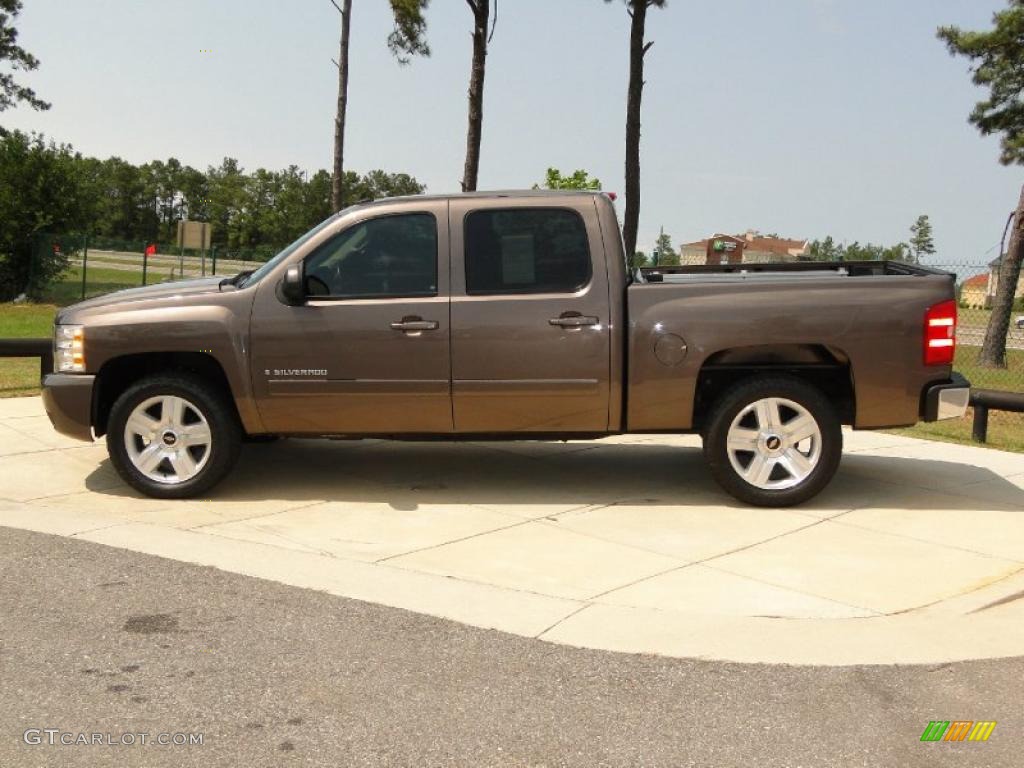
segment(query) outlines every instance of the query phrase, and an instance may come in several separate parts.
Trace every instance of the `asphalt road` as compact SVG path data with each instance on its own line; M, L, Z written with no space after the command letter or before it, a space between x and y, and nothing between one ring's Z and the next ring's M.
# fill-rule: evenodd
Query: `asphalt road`
M0 766L470 766L873 766L1022 766L1024 746L1020 683L1024 658L923 667L786 667L662 659L566 648L205 568L63 538L0 527ZM921 743L920 734L930 719L998 720L988 743ZM149 733L147 745L59 745L60 734L97 733L116 742L125 734ZM203 745L154 745L159 733L202 734ZM38 728L40 744L25 744L25 730ZM59 729L52 747L43 729Z

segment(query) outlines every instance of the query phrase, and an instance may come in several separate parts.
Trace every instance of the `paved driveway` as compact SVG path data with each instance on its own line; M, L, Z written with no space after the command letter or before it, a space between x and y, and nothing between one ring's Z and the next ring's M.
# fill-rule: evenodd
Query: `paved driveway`
M847 433L847 453L835 482L816 501L792 510L766 510L743 507L716 489L704 469L695 437L651 436L568 443L428 443L300 441L246 447L235 473L207 499L172 503L139 497L119 483L102 446L68 441L52 432L37 398L0 400L0 525L54 533L324 591L567 645L683 657L812 664L923 663L1024 654L1024 455L868 433Z

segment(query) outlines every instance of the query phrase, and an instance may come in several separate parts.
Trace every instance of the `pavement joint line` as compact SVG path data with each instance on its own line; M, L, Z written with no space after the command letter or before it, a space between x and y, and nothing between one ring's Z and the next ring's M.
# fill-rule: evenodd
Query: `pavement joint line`
M47 447L46 448L21 451L15 453L5 454L4 456L0 456L0 460L9 457L31 455L50 452L57 449Z
M470 535L446 541L441 543L415 549L397 554L391 555L372 561L375 564L386 564L393 559L423 552L466 541L494 533L529 524L534 521L530 519L517 519L517 521L509 525L483 531Z
M592 603L585 601L575 609L568 613L540 632L534 635L533 638L539 640L543 639L543 635L547 634L566 621L570 619L589 607L591 607Z
M892 614L875 608L853 603L849 603L827 596L808 591L798 590L786 585L777 583L769 580L752 577L747 577L761 584L794 592L819 599L828 601L874 614L867 617L854 617L842 619L832 619L844 621L862 619L884 619ZM742 577L745 576L720 565L714 566L708 565L708 567L733 576ZM787 617L813 621L821 619L803 617ZM919 606L915 606L905 611L917 610Z
M624 589L654 578L697 565L703 565L717 559L741 552L816 526L826 522L828 518L814 519L807 524L759 541L741 546L725 552L719 553L650 575L612 589L590 596L589 600L594 601L620 589ZM722 571L731 572L721 568L717 569Z
M976 614L994 608L1011 603L1024 598L1024 589L995 600L984 605L969 611L967 615Z
M514 512L509 512L503 509L494 509L478 503L469 503L468 506L483 512L501 514L519 520L529 521L552 520L561 516L584 510L590 511L590 508L599 509L611 505L605 504L592 504L582 505L548 515L543 515L539 517L525 517Z
M990 483L995 481L991 480L984 480L961 484L959 487L968 489L973 487ZM1002 476L998 479L1011 480L1018 478L1024 478L1024 473L1018 474ZM1024 495L1024 491L1022 491L1022 495Z
M710 569L762 585L784 590L792 593L825 601L848 608L852 608L870 613L873 617L852 617L856 618L865 618L884 617L885 613L868 607L840 600L833 597L827 597L786 585L775 584L746 574L734 572L720 566L705 564L701 566ZM772 617L776 618L808 618L806 617Z
M242 523L263 518L297 511L307 509L327 503L326 501L314 501L309 503L272 512L268 512L247 517L228 520L222 520L201 524L187 528L187 530L197 530L211 526L220 525L224 525L230 523ZM220 514L220 513L214 510L214 514Z
M828 521L833 521L839 525L888 536L895 538L905 539L945 549L951 549L964 552L991 559L1001 560L1024 565L1024 560L1019 558L993 554L951 544L947 544L902 533L892 532L840 520L829 518Z
M93 528L85 529L68 534L68 538L74 538L83 535L99 531L107 530L138 522L138 519L129 519L114 523Z
M901 609L883 614L887 616L894 616L908 614L917 611L922 611L947 601L973 594L997 585L1018 575L1024 572L1024 566L1021 568L994 581L978 585L972 588L953 595L942 597L922 605L909 608ZM1000 603L1003 600L998 600L994 603L969 611L965 614L959 615L970 615Z
M553 529L620 547L677 561L683 566L693 564L680 557L646 547L627 543L608 538L588 532L574 530L558 525L558 521L545 518L539 518L534 521ZM668 571L675 570L680 566L676 566Z
M359 560L338 555L331 555L337 559L369 566L378 566L403 573L465 583L500 590L504 592L535 596L546 599L588 605L593 604L589 598L575 597L554 594L482 580L471 576L454 576L446 573L410 568L394 562L374 561Z
M281 535L268 531L256 529L265 534L275 535L279 538L294 544L302 548L300 551L305 554L327 557L332 559L349 560L353 562L362 562L349 558L344 558L325 550L321 550L301 542L291 540ZM292 548L285 547L264 541L260 542L253 542L248 539L241 539L227 535L221 532L210 530L200 532L195 529L177 529L199 534L200 535L211 536L235 542L256 543L275 549L287 549L291 551L297 551Z
M722 567L701 562L693 562L633 582L590 597L585 600L589 604L610 605L617 606L622 604L616 603L608 603L600 599L614 593L656 577L693 567L702 567L707 568L761 585L828 602L848 608L852 608L870 613L875 617L881 617L886 615L878 610L820 595L786 585L778 584L751 576L735 572ZM673 608L651 608L655 610L672 611L678 613L686 613ZM791 617L773 616L768 618L810 618L808 617ZM646 608L651 606L636 605L628 607Z
M24 503L40 502L51 499L59 498L62 496L75 495L75 493L70 494L62 492L58 493L30 497L20 501ZM85 491L96 493L112 490L124 486L120 481L115 481L112 485L94 488L86 488Z

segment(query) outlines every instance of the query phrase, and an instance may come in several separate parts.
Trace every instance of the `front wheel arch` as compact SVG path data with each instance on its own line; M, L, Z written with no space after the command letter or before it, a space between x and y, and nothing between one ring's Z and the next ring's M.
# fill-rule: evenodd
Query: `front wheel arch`
M106 361L98 371L93 395L92 418L94 433L98 438L106 434L112 407L122 393L136 382L148 376L163 374L184 374L200 378L215 388L232 403L236 418L241 422L236 405L236 400L225 371L218 360L211 355L199 352L159 352L125 355Z

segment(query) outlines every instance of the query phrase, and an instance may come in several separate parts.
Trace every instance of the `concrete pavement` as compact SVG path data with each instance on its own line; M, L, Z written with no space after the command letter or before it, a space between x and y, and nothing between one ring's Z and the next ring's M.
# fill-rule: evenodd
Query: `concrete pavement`
M120 484L102 446L67 441L53 432L36 397L0 401L0 525L73 537L359 599L563 644L607 650L742 661L840 665L939 662L1024 654L1024 455L870 433L846 433L847 451L837 479L822 496L794 510L744 508L715 488L703 467L696 437L632 436L594 442L473 444L303 441L247 446L233 475L206 500L171 502L141 498Z

